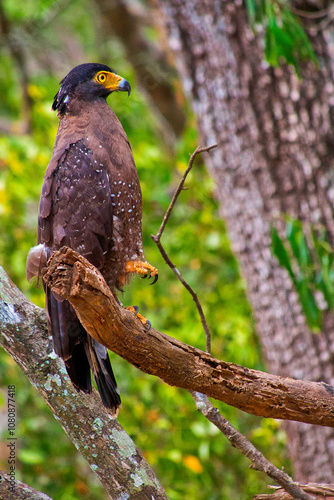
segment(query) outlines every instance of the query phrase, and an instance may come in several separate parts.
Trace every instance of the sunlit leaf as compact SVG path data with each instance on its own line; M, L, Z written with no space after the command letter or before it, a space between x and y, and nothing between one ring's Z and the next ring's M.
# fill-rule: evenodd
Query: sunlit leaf
M43 463L45 460L45 454L38 450L26 449L22 449L19 454L20 461L24 463L29 464L35 465Z

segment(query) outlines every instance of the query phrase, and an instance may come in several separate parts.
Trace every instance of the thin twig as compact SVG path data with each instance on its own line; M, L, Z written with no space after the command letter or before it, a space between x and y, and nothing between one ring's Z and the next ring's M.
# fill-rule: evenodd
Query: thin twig
M217 143L207 147L197 147L193 154L191 156L189 161L188 166L182 177L180 182L173 196L169 206L166 212L159 230L155 236L151 235L151 237L155 242L160 241L163 232L173 209L179 195L183 188L183 186L187 176L192 168L195 159L197 155L202 153L207 152L216 147L217 147Z
M167 264L172 270L177 277L183 285L190 293L196 305L200 318L202 324L204 329L206 340L206 352L211 354L211 337L210 330L207 323L202 307L200 303L197 295L193 289L185 280L180 272L170 259L167 254L160 241L155 241L158 247L162 256ZM154 239L153 235L150 236Z
M316 495L316 498L323 500L326 498L329 500L333 500L334 496L334 484L316 483L309 483L307 484L299 484L302 489L307 492ZM268 488L272 488L276 490L274 493L254 495L253 500L293 500L293 497L281 488L276 487L269 485Z
M196 392L190 392L195 402L197 409L201 413L221 431L229 441L233 447L237 449L252 462L251 468L264 472L273 479L286 491L295 499L302 500L314 500L314 497L302 490L297 483L292 480L284 471L280 470L267 460L263 454L258 450L254 446L251 442L228 422L220 413L218 409L213 406L206 395Z
M332 21L333 20L334 10L332 5L326 9L315 11L305 11L291 6L290 9L292 13L300 17L316 21L316 20L323 19L319 23L312 26L312 31L317 33L320 31L325 30Z
M173 196L169 206L164 216L162 223L158 232L156 235L151 235L152 240L155 242L161 254L165 261L183 285L190 293L195 303L197 309L204 329L206 340L206 352L211 353L211 337L210 330L206 321L203 310L196 293L192 288L185 280L180 272L170 259L161 243L161 237L178 197L182 190L187 176L192 168L195 159L198 154L209 151L217 146L216 144L206 147L198 147L191 156L189 162L188 166L182 177L180 182Z

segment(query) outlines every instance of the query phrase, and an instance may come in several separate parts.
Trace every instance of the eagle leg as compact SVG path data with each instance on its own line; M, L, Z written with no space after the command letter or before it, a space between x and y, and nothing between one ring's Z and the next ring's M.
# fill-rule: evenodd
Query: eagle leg
M138 312L139 310L138 306L129 306L125 308L131 312L133 312L146 328L146 331L149 331L151 327L151 322L145 317Z
M126 264L125 268L125 272L126 274L131 273L141 274L143 278L144 277L148 277L147 276L149 272L151 277L154 277L154 282L153 280L152 284L156 283L156 282L158 278L158 270L150 264L146 262L138 261L134 260L132 261L128 261Z

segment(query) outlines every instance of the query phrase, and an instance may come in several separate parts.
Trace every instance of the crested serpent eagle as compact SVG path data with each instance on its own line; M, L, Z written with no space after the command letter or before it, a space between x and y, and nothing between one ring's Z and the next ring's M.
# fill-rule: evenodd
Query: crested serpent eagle
M141 228L142 208L141 191L136 168L129 142L120 122L105 100L113 91L131 91L129 83L106 65L90 63L80 65L71 70L60 83L60 88L53 101L52 109L57 111L59 125L52 157L45 174L40 201L38 221L38 245L29 252L27 263L27 277L38 276L53 252L64 246L72 248L100 270L111 290L121 289L130 273L138 273L144 276L151 274L157 280L157 270L145 261L142 246L142 232ZM84 329L69 302L54 295L46 286L46 312L56 354L63 359L69 376L75 388L86 393L92 392L91 371L93 373L103 404L116 415L120 402L119 393L106 348L93 339Z

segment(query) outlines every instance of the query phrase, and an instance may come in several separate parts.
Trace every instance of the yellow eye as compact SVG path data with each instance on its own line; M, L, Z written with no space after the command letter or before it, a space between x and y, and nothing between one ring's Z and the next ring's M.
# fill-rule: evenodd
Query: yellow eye
M96 76L97 81L102 84L104 84L105 83L107 78L106 79L106 74L102 72L100 73Z

